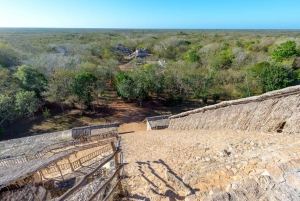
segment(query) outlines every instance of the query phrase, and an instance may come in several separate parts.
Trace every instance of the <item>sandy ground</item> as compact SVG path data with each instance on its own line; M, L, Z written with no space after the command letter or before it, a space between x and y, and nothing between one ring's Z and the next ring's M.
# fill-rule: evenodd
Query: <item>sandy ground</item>
M120 125L119 129L118 130L119 134L122 135L124 134L137 132L142 131L146 131L147 127L146 129L146 123L141 122L139 123L132 123L124 124Z

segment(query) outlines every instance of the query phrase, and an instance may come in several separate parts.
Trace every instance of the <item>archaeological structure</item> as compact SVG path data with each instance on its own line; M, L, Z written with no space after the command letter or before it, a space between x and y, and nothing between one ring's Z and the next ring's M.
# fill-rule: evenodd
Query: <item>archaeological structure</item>
M295 86L243 99L224 102L171 116L147 118L148 130L138 131L120 132L122 125L118 123L76 128L70 130L0 142L0 200L60 200L155 200L216 201L223 200L230 201L247 200L251 201L292 200L300 200L300 86Z

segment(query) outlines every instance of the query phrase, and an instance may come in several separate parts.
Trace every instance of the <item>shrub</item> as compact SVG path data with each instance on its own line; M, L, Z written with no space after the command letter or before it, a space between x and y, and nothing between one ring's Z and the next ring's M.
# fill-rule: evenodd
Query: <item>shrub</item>
M93 74L89 72L85 72L78 74L75 78L72 85L72 90L73 94L77 96L79 101L84 104L87 108L91 108L91 103L93 100L93 96L94 92L98 89L97 82L97 77Z
M268 62L262 62L252 67L252 71L256 76L260 86L264 92L269 91L281 89L289 86L294 82L295 78L291 72L287 69L282 66L277 65L275 66L270 65Z
M271 56L271 58L277 61L283 61L283 60L288 58L297 56L298 54L298 52L296 46L296 42L294 41L288 41L284 43L283 43L278 47L275 49Z
M49 118L51 116L50 111L50 109L46 108L45 109L43 112L43 115L45 119Z
M226 69L230 68L233 61L235 57L234 56L231 51L227 50L222 50L218 56L212 59L211 63L210 64L212 67L217 69L219 68Z
M201 98L204 104L205 103L206 104L208 99L207 96L206 92L205 94L204 92L201 97Z
M163 101L163 105L166 106L170 107L175 106L176 106L177 102L176 98L175 100L173 94L170 93L168 98L167 99Z
M214 103L218 102L216 101L219 100L220 96L219 94L218 94L213 94L212 97Z
M183 97L180 93L177 97L177 101L178 105L181 105L183 102Z
M34 116L34 111L35 113L38 109L40 105L40 103L38 99L33 91L20 91L22 92L18 92L15 97L16 98L15 102L16 110L22 115L30 116Z

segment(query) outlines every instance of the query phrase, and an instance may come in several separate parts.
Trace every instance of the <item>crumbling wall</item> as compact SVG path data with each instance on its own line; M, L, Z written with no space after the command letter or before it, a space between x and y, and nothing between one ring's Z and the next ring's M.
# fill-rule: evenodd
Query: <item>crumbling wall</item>
M229 129L251 131L276 132L297 133L300 129L300 86L289 87L284 89L271 92L258 96L231 101L225 101L218 104L175 115L170 117L170 123L169 128L173 129L182 130L209 129Z

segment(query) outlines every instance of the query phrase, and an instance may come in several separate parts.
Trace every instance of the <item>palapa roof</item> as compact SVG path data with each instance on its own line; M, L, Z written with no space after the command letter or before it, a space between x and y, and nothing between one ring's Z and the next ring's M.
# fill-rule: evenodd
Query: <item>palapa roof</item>
M29 176L42 168L46 167L52 163L57 161L75 152L76 151L69 150L71 151L67 151L57 154L56 154L48 158L45 158L35 159L27 162L14 164L9 166L1 167L0 168L0 190L6 185L7 185L13 182Z
M27 154L32 155L36 154L49 145L68 140L72 139L71 134L71 130L64 130L66 131L61 131L53 133L48 133L26 137L2 141L0 141L0 159L11 158L22 156L26 153Z

